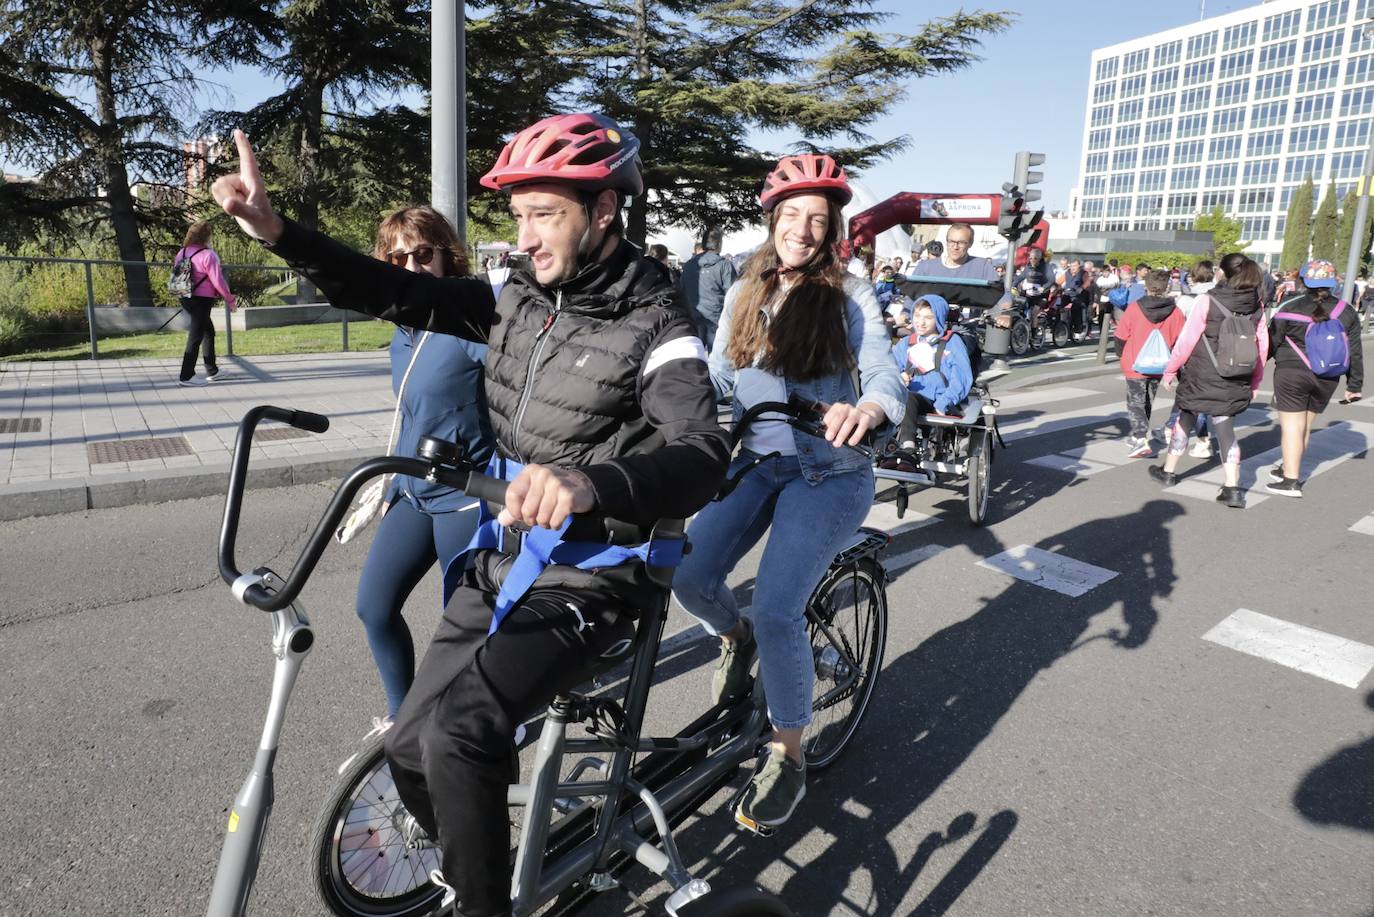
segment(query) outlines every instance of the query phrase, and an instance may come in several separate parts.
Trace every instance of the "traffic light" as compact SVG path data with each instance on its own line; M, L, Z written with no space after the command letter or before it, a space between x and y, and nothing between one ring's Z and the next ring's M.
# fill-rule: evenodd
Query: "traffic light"
M1023 232L1025 213L1025 202L1019 186L1009 183L1002 185L1003 192L1002 196L998 222L998 231L1000 235L1014 241Z
M1013 184L1020 189L1026 202L1034 202L1041 199L1041 191L1033 190L1031 186L1038 184L1043 180L1043 173L1039 171L1032 171L1032 167L1043 164L1046 158L1044 154L1024 151L1016 153Z
M1022 151L1016 154L1013 182L1004 184L998 228L999 233L1014 243L1022 236L1031 232L1043 215L1043 210L1030 211L1030 204L1041 199L1041 192L1031 187L1043 181L1043 173L1031 168L1045 162L1045 154Z

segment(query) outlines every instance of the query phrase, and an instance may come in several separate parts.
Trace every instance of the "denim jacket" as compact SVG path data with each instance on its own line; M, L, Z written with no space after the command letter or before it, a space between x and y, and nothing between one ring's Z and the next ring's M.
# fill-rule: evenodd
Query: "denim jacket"
M857 364L857 373L840 372L805 381L784 380L788 395L828 403L870 401L882 408L888 419L885 429L902 421L907 392L890 357L889 335L872 286L859 278L847 277L845 282L848 338ZM810 483L818 483L831 474L852 471L868 466L868 460L854 450L837 448L821 439L794 430L793 434L802 471ZM734 306L741 285L738 281L728 290L709 360L710 375L718 397L722 398L733 393L737 369L727 356ZM745 408L735 401L733 419L738 421Z

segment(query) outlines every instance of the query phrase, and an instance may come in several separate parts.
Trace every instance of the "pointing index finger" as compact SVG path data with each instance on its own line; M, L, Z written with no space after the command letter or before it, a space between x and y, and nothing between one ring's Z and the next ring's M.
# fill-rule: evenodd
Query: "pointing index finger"
M240 174L242 178L251 183L261 184L261 176L255 154L249 140L244 132L240 129L235 129L234 138L240 163Z

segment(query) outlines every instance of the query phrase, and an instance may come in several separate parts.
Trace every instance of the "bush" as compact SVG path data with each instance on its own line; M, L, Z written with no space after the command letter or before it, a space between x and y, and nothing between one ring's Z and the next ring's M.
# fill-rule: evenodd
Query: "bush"
M21 352L27 348L31 326L31 320L26 312L9 304L0 305L0 356Z

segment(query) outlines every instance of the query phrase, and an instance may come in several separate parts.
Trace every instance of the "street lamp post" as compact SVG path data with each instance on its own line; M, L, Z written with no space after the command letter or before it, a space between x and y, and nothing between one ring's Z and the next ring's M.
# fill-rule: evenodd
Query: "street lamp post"
M460 238L466 238L466 131L465 108L465 0L434 0L431 13L431 110L432 206L454 224Z

